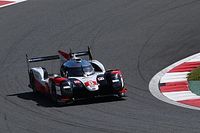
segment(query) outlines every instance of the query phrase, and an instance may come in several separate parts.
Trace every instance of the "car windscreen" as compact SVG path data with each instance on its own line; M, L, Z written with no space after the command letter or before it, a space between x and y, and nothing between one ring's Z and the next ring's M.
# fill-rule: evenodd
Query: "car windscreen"
M70 75L71 77L76 76L74 77L78 76L82 76L87 75L88 76L94 74L94 70L92 66L90 65L91 66L77 67L68 68L68 72L67 72L69 77Z

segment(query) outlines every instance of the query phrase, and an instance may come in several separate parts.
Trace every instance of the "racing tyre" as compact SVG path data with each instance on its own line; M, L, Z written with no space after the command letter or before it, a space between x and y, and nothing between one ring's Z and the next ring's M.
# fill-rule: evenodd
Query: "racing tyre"
M30 77L30 85L32 89L35 94L38 94L38 92L35 86L35 79L34 75L32 71L31 70L29 75Z
M55 84L56 83L52 82L52 87L51 85L52 90L50 96L51 96L51 100L56 104L58 103L56 91Z
M122 99L120 98L125 97L125 93L119 93L118 96L119 99Z

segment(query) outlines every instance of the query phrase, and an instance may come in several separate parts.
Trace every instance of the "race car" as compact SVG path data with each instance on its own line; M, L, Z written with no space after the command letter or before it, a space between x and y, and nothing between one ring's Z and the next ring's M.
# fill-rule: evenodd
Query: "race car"
M28 68L29 82L30 80L29 86L35 94L41 93L39 94L44 94L50 96L50 97L54 103L72 103L77 100L81 99L90 98L102 97L107 96L114 96L119 98L124 97L127 91L125 87L124 82L121 71L119 69L111 70L106 71L102 63L98 61L93 59L91 52L90 47L88 47L87 51L76 52L72 53L70 49L70 54L63 51L58 51L58 55L30 58L26 55L27 66ZM30 63L36 62L47 61L50 60L60 60L60 72L55 74L49 74L44 67L36 67L30 68ZM79 57L88 55L89 59L83 59Z

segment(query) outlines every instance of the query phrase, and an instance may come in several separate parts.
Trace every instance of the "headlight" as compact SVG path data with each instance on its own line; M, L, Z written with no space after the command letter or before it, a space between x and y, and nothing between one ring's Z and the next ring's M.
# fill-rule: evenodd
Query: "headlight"
M73 91L72 88L72 84L69 82L63 82L61 85L61 86L62 95L69 96L67 95L72 95Z
M71 87L69 86L63 86L63 89L71 89Z
M61 88L58 86L56 86L56 93L57 95L61 95Z

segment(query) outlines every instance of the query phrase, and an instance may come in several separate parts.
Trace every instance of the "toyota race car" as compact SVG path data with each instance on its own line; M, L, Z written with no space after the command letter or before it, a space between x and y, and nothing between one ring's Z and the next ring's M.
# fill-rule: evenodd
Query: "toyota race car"
M113 70L105 70L104 66L98 60L93 60L90 48L89 46L87 51L77 52L71 53L73 52L67 53L62 51L58 51L58 55L49 56L33 58L28 58L27 54L26 56L29 78L30 82L29 87L32 88L33 92L37 94L39 93L47 95L56 103L71 103L75 100L86 98L90 98L106 96L114 96L119 98L124 97L127 90L124 86L124 81L120 70L117 69ZM61 63L60 68L60 73L54 74L49 74L45 68L41 67L36 67L30 68L30 63L35 62L46 61L48 60L60 60ZM82 56L88 56L89 58L88 60L79 58Z

